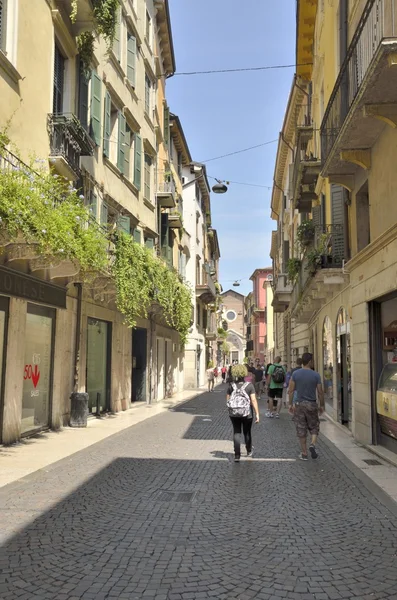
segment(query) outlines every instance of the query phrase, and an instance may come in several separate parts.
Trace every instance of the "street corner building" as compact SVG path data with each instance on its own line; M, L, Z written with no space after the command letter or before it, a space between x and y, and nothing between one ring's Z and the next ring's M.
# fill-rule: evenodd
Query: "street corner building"
M168 0L120 1L110 42L97 32L90 0L50 0L34 3L29 0L0 0L0 385L0 443L10 444L43 428L57 429L70 423L71 392L88 392L88 413L95 415L129 409L135 402L155 403L188 387L203 385L207 359L216 354L219 257L220 253L216 230L211 225L210 191L204 167L192 160L179 118L171 113L166 98L166 81L176 70ZM191 302L177 325L174 313L167 315L153 283L147 306L129 320L120 307L120 287L114 277L114 266L118 258L117 238L123 238L131 256L142 256L158 269L165 268L175 284L190 290ZM82 237L83 243L98 245L98 257L103 251L107 265L97 269L95 251L83 268L72 252L75 235ZM31 225L35 210L49 216L48 202L59 222L51 221L51 231ZM57 180L60 202L37 192L36 186L50 186ZM65 231L66 205L85 223ZM68 246L53 243L59 232ZM11 191L24 184L25 197ZM29 188L36 203L34 210L29 204ZM142 274L132 272L131 279L139 278ZM40 35L36 35L36 24L40 22ZM67 204L68 193L75 199Z
M274 271L273 293L275 351L290 365L307 350L314 354L316 368L323 378L327 411L330 417L350 430L358 442L397 452L397 216L397 207L394 196L397 178L394 161L397 145L397 3L393 0L346 1L334 2L297 0L296 73L293 80L278 145L270 214L278 225L272 236L271 253Z

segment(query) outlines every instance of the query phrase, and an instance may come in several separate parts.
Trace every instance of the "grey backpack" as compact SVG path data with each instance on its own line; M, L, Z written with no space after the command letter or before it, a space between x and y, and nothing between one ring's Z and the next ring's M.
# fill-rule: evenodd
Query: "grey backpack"
M251 412L251 404L250 397L246 391L246 387L250 384L247 382L240 387L233 383L232 384L233 391L227 403L228 408L230 417L236 417L245 418L250 416Z

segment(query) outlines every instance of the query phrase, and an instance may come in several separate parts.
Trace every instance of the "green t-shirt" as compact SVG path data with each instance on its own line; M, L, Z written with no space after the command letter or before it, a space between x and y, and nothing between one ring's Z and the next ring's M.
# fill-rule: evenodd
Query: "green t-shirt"
M282 367L284 371L284 372L286 376L286 370L284 366L280 363L278 363L270 366L268 370L268 374L270 377L270 386L269 384L270 389L279 389L284 387L284 385L285 379L283 383L277 383L273 381L272 374L274 371L276 366L278 367Z

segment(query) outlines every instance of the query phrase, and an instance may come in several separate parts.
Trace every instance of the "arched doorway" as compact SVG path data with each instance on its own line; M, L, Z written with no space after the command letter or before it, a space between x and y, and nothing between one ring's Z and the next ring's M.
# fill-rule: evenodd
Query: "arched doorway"
M325 400L326 406L333 411L333 373L334 369L333 360L333 337L332 324L330 319L327 315L324 320L323 329L323 376Z
M347 312L342 306L338 312L336 326L336 358L337 362L336 366L337 384L338 412L338 421L342 424L350 428L352 420L352 408L351 361L350 324Z

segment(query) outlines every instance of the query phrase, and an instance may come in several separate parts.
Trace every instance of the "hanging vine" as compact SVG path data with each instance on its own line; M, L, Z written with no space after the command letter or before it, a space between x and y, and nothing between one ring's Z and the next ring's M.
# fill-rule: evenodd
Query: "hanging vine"
M116 281L117 297L117 307L124 314L127 324L131 327L135 327L137 317L147 317L148 312L153 303L157 303L162 307L164 319L168 325L179 332L182 344L185 343L190 325L191 315L191 293L187 286L181 282L177 273L171 270L149 250L133 241L130 236L120 232L116 240L115 261L113 267L113 273Z
M34 170L23 163L13 164L12 168L0 170L0 227L11 241L17 241L21 237L28 242L36 245L38 255L53 257L64 257L77 263L83 271L93 270L104 271L107 266L107 241L98 227L90 221L90 216L83 202L83 197L78 195L72 185L68 186L63 178L45 172L40 161L36 161Z
M77 39L77 43L84 70L88 72L91 68L94 49L95 38L101 36L105 40L108 53L113 45L116 31L118 15L118 11L121 4L119 0L93 0L93 27L92 31L86 31L80 34ZM76 23L78 12L78 4L83 0L72 0L72 8L70 16L72 23Z

